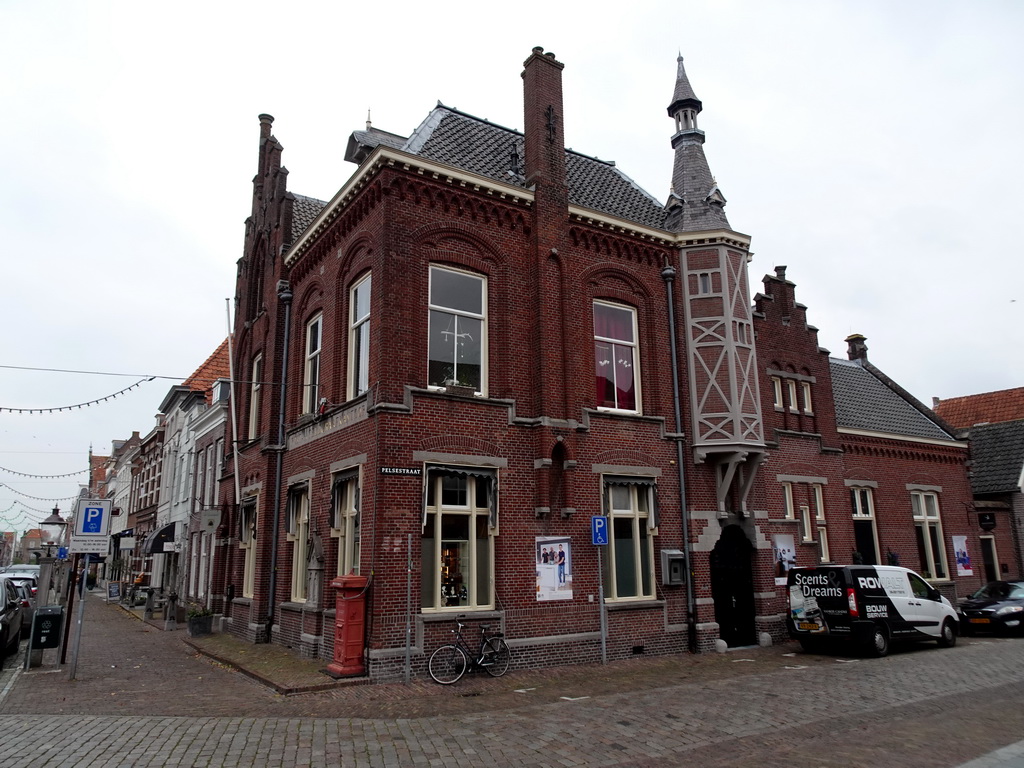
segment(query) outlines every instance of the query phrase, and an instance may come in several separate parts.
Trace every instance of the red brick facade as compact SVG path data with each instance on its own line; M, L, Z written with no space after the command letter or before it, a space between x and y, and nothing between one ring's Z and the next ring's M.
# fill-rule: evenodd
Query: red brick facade
M733 645L784 635L785 593L775 585L774 535L793 535L798 564L818 562L818 530L826 528L834 562L854 551L848 480L875 481L879 544L913 568L917 557L907 484L942 488L943 535L971 534L955 511L969 497L963 445L913 444L840 432L836 425L828 361L785 280L769 278L751 317L746 271L748 238L728 231L683 235L590 212L568 203L559 61L537 48L525 63L525 185L503 184L381 145L302 233L296 223L303 200L291 194L269 116L261 116L259 166L238 276L234 361L239 443L226 457L219 495L224 509L211 590L224 596L228 630L248 640L280 642L305 655L332 658L335 613L331 579L337 575L347 482L358 487L358 571L366 577L368 670L374 680L401 676L408 653L414 674L421 674L430 651L448 639L456 613L504 627L518 667L600 660L602 655L599 570L616 563L608 605L607 657L711 649L720 635ZM610 363L636 380L611 396L636 398L626 408L601 405L595 383L595 348L613 348ZM821 485L825 517L804 542L799 519L785 520L782 477L822 480L791 480L795 506L815 506L813 485ZM365 361L355 355L353 289L369 276L369 348ZM780 372L813 392L813 409L775 409L772 376ZM693 333L704 313L725 313L732 337L710 353ZM661 552L690 553L691 585L666 583ZM631 320L636 338L610 342L599 327L594 308ZM591 544L591 518L607 514L610 503L619 511L611 524L614 552ZM441 380L427 357L455 337L451 379ZM568 548L571 598L554 559L541 561L548 544ZM680 431L674 415L673 332L678 348ZM705 271L713 294L743 297L736 305L700 295ZM740 589L743 615L715 610ZM367 389L357 394L353 371L366 366ZM479 345L481 360L458 358L464 345ZM472 382L458 387L458 365ZM469 535L451 533L467 518Z

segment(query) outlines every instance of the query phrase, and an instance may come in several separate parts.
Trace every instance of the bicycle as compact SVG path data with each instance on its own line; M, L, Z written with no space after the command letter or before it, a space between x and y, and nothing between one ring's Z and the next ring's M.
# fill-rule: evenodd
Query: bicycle
M482 669L495 678L507 673L511 660L511 652L505 640L503 632L489 632L489 625L481 625L481 634L479 650L475 653L468 647L462 635L464 625L461 620L464 616L459 614L456 618L457 629L451 631L455 636L454 643L441 646L431 654L428 664L428 671L435 682L444 685L450 685L461 679L468 669Z

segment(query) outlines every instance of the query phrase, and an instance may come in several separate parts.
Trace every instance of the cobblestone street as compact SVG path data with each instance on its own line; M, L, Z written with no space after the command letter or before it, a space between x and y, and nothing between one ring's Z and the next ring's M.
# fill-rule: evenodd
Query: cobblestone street
M957 766L1006 747L1010 749L971 766L1024 766L1024 751L1013 745L1024 733L1024 641L1013 639L966 639L950 651L927 644L879 660L804 654L794 645L737 650L721 655L645 658L615 664L513 672L499 679L472 676L449 688L421 680L385 685L336 685L320 691L288 696L191 647L183 631L164 631L90 595L76 680L71 682L49 654L42 667L26 673L9 660L0 676L0 765L41 766L436 766L461 765L572 766L871 766L891 764L913 767ZM330 685L311 662L302 662L272 647L235 645L233 652L247 658L248 672L269 682L286 677L301 691L300 677ZM226 655L227 639L214 637L209 646Z

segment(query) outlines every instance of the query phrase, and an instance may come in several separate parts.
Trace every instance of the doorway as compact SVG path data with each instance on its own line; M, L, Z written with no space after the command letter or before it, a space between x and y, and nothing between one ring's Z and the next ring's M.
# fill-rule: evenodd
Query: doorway
M753 546L740 526L731 524L724 529L710 556L712 594L715 607L715 619L719 625L720 637L730 647L756 645L756 635L753 572Z
M994 536L980 536L980 541L983 570L986 584L999 579L998 566L998 559L995 544Z

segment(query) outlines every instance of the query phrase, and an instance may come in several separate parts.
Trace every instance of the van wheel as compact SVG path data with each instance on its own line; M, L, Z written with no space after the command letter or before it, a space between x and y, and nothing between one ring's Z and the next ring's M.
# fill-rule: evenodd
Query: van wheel
M941 627L938 643L940 647L950 648L956 646L957 636L957 632L956 628L951 620L945 619Z
M890 641L886 628L880 624L876 624L866 647L869 654L879 658L884 657L888 654Z

